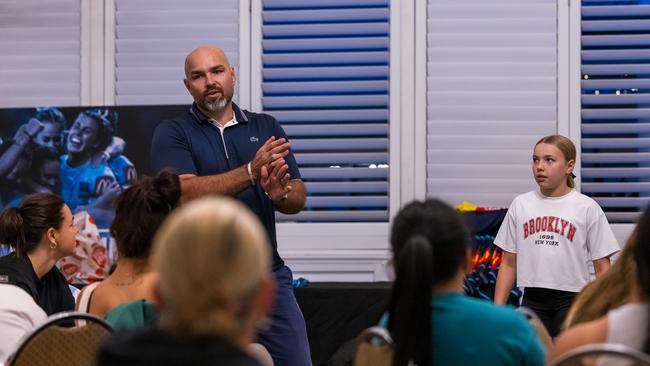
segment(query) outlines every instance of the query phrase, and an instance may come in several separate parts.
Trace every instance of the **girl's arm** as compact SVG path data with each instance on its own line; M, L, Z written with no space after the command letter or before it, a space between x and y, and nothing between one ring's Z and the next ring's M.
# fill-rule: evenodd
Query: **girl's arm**
M548 356L548 360L552 361L569 351L578 347L589 344L594 344L607 342L607 333L608 329L607 316L590 322L578 324L563 332L560 335L556 340Z
M593 261L595 272L597 278L599 277L609 270L611 266L610 258L608 255L607 257L601 258Z
M516 279L516 253L514 253L503 251L503 255L497 278L494 301L497 304L506 304Z

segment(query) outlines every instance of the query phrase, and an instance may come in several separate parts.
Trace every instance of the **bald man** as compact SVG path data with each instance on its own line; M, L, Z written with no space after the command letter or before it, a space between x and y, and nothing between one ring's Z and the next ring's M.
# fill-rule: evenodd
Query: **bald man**
M277 284L276 303L273 309L271 327L258 335L258 341L268 349L276 366L288 365L302 366L311 365L305 323L293 292L291 271L284 263L277 250L275 219L275 210L288 214L295 214L301 211L305 205L306 191L286 135L279 123L270 115L254 113L240 109L232 100L237 75L221 48L204 46L195 49L186 56L184 85L195 101L186 114L164 121L155 130L151 151L151 160L156 171L170 166L181 176L181 201L185 202L202 196L215 194L235 197L248 206L259 218L266 230L273 255L273 269Z

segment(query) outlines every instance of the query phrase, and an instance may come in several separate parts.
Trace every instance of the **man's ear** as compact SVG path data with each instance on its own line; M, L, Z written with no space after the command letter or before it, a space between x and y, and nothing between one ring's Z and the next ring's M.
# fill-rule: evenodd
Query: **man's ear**
M189 82L186 77L185 79L184 77L183 82L185 86L189 93L190 89Z

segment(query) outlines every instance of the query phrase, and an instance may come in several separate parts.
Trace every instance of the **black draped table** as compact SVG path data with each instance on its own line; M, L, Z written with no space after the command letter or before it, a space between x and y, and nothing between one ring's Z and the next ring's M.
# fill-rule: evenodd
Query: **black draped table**
M387 282L359 283L335 282L314 282L305 287L296 289L295 294L306 321L313 365L336 365L332 357L339 351L337 356L352 352L352 342L361 331L370 326L376 325L382 314L387 310L391 284Z

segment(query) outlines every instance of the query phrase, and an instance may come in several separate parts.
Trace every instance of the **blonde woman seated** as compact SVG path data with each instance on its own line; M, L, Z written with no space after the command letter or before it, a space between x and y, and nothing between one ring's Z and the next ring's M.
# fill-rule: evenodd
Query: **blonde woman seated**
M578 324L588 322L597 319L606 315L609 311L619 307L626 303L630 302L632 293L632 286L635 281L634 277L636 274L634 270L634 249L636 245L636 230L634 230L628 239L616 262L612 265L611 269L585 286L577 296L574 301L568 313L563 326L564 331Z
M247 353L248 344L255 340L258 325L264 322L272 307L274 292L268 240L264 230L256 218L241 204L229 198L207 198L190 202L171 215L161 228L155 240L152 261L153 269L159 274L156 289L157 304L160 315L159 326L125 335L115 335L98 353L98 365L219 365L258 366L258 361Z
M636 228L636 237L633 244L634 270L635 274L632 278L628 303L610 311L604 316L592 321L576 325L562 333L556 342L556 346L551 355L551 360L573 349L586 344L605 343L615 343L625 345L650 354L650 343L649 330L650 322L648 300L650 296L650 209L646 208Z
M168 171L163 171L156 177L143 177L135 184L120 194L116 201L116 208L115 217L109 230L116 243L119 257L115 271L105 280L85 287L77 298L77 311L87 312L102 317L117 306L139 300L152 301L155 275L148 266L151 245L156 232L162 223L177 205L180 197L180 183L177 175Z

